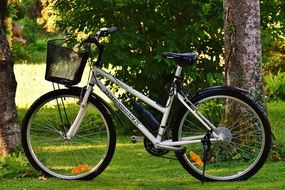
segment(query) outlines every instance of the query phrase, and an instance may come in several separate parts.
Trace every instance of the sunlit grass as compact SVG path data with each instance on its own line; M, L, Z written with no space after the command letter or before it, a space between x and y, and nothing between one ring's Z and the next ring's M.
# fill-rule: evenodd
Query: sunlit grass
M53 88L52 83L45 80L45 64L18 64L14 65L14 70L16 77L17 83L16 104L18 108L27 108L37 99L42 95L52 90L53 90ZM84 86L87 84L88 74L88 67L86 67L81 81L78 86ZM103 98L108 99L97 89L95 89L95 92L100 94Z
M33 102L41 95L51 90L52 90L52 84L44 80L45 72L45 65L41 64L37 65L17 64L14 66L14 70L16 77L17 83L18 83L17 87L16 98L16 103L18 107L25 108L30 106L32 102Z
M91 189L102 190L110 189L119 190L131 190L135 189L142 190L155 190L159 189L166 190L171 190L175 189L184 190L192 189L207 190L234 190L276 189L285 189L285 184L284 180L285 174L285 162L267 162L261 170L247 181L235 182L227 182L205 183L201 186L201 182L197 180L184 170L177 160L158 158L150 155L145 151L142 143L132 144L128 137L120 137L118 140L118 145L111 163L103 173L91 181L77 181L61 180L54 178L48 178L45 180L41 180L34 176L30 178L2 178L0 181L0 189L10 190L21 189L37 190L38 189L46 189L50 190L54 189L87 190ZM60 169L65 169L70 171L74 168L67 166L61 167L63 166L59 166ZM167 156L171 157L172 153L171 154Z
M70 151L81 150L93 148L104 148L107 146L102 144L103 145L90 146L92 145L82 145L78 146L80 145L64 146L50 146L42 147L41 150L46 151L57 152Z

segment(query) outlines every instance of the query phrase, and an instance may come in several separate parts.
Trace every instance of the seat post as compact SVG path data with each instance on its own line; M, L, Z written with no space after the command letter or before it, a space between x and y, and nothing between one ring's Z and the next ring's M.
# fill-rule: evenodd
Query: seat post
M182 67L178 65L177 66L175 74L175 77L180 77L182 69Z

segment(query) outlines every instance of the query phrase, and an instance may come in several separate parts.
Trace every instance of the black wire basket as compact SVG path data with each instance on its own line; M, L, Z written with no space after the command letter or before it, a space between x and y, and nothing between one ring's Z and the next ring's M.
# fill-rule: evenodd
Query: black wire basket
M46 68L45 79L48 81L57 83L69 86L78 84L81 80L82 76L87 60L89 56L89 51L73 43L71 43L63 39L55 39L47 41L47 49Z

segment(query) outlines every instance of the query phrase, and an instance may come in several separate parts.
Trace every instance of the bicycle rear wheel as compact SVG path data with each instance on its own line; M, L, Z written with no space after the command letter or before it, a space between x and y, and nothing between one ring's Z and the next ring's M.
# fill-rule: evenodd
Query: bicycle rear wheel
M246 180L257 172L263 165L269 153L271 145L271 132L269 122L261 110L256 106L254 102L244 95L235 91L229 90L211 90L194 96L191 100L196 106L198 111L204 115L212 124L217 127L214 131L218 134L223 135L224 140L220 141L212 141L206 163L205 174L203 177L204 157L204 152L202 143L192 144L188 145L186 153L182 154L177 153L176 155L181 164L188 172L199 180L210 181L227 181ZM178 141L185 137L193 136L197 135L202 137L207 134L208 130L183 106L176 114L175 125L173 132L173 137L174 141Z
M78 130L73 138L69 139L66 138L66 133L74 120L80 108L80 89L63 89L50 92L39 98L29 109L24 119L22 131L22 142L25 153L29 161L35 168L41 171L46 175L64 179L91 179L100 174L107 166L110 162L115 149L116 137L112 121L106 109L92 97L89 98L86 114Z

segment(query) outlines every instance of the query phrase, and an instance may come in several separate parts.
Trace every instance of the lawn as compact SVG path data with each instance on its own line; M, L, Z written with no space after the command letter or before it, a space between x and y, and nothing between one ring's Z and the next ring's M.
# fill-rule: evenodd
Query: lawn
M16 101L17 107L22 108L26 108L30 106L35 100L45 93L49 91L53 90L53 88L52 83L45 80L45 64L16 64L14 67L17 83L18 83L16 97ZM88 70L86 69L82 78L82 80L79 84L79 86L85 86L87 83L88 74ZM97 90L94 92L99 93L98 89L94 89Z
M37 174L27 177L23 177L23 174L10 175L13 177L5 177L0 180L0 189L30 189L85 189L122 189L126 190L131 189L208 189L214 190L227 189L270 189L274 188L285 189L285 161L272 162L270 159L259 172L247 181L239 182L228 182L206 183L204 185L186 172L176 160L159 158L149 155L144 149L142 143L132 144L129 137L119 137L115 154L111 163L101 175L90 181L70 181L48 178L44 180L40 180ZM44 65L16 65L15 68L16 77L18 82L18 88L16 100L20 118L22 118L28 106L37 98L42 94L52 89L52 85L44 80ZM284 115L285 103L278 100L278 102L268 102L268 108L274 135L281 147L285 144L285 124L285 119ZM2 169L0 164L0 176L3 176L5 165ZM23 155L24 161L19 162L24 164L27 163ZM171 152L169 157L174 158Z
M259 189L284 189L285 187L284 179L285 175L285 162L272 162L266 163L264 167L254 176L247 181L239 182L227 182L205 183L201 186L201 182L197 180L185 172L185 171L176 160L164 159L151 156L144 150L142 143L133 144L126 138L120 137L115 154L111 163L101 175L90 181L70 181L48 178L45 180L41 180L37 177L23 178L18 177L0 179L0 189L12 189L10 190L25 189L29 190L38 189L79 189L83 190L94 189L104 190L109 189L123 190L134 189L155 189L153 190L162 189L209 189L213 190L230 189L250 189L254 190ZM171 153L169 156L173 157Z

